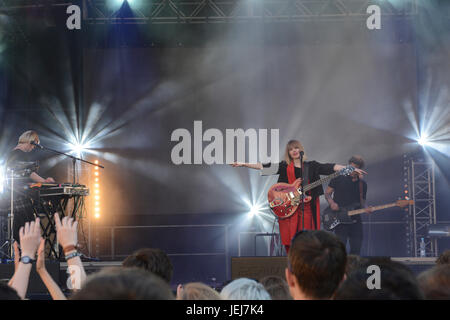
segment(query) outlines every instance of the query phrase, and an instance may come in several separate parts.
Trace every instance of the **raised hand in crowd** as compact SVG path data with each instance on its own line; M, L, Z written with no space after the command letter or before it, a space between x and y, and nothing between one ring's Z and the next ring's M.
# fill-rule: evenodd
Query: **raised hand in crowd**
M25 298L28 286L30 272L31 272L33 258L35 259L37 250L42 238L41 233L40 221L37 217L35 221L25 223L25 226L20 228L19 234L22 252L20 256L20 260L13 276L10 286L16 290L19 296L23 299ZM18 248L14 250L18 252Z
M56 283L48 272L45 265L45 239L41 239L41 241L38 250L38 257L36 263L36 270L39 275L44 283L50 294L53 300L67 300L67 299L59 287L57 283Z
M8 285L12 286L10 285L12 284L14 280L14 276L17 271L19 265L20 259L20 252L18 242L14 241L13 245L14 249L14 266L15 266L14 270L14 274L13 276L8 283Z
M54 216L57 235L57 240L60 245L63 249L64 254L68 265L68 270L71 275L70 278L71 278L72 288L79 289L86 279L86 274L82 262L80 258L81 254L77 252L78 238L77 230L78 222L73 219L74 218L65 217L61 220L58 214Z

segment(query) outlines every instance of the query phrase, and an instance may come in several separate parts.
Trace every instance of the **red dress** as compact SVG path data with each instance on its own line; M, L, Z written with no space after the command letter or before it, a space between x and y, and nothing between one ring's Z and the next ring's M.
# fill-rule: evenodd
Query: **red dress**
M290 217L286 219L279 219L279 225L280 235L282 243L286 248L287 252L289 249L290 243L292 239L297 232L301 230L316 230L318 229L314 224L312 213L311 204L310 202L304 204L304 219L302 219L301 206L299 206L295 213ZM294 164L293 162L288 165L287 169L288 183L291 184L297 179L295 172ZM316 198L316 220L320 227L320 202L319 198ZM304 181L304 185L310 182L308 181ZM305 226L303 229L303 221Z

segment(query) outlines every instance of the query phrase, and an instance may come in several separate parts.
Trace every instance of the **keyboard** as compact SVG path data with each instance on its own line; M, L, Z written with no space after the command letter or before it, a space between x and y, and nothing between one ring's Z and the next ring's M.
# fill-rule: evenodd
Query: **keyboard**
M89 196L89 189L84 185L74 185L69 183L61 184L53 184L37 183L39 184L34 184L29 187L32 188L39 188L40 197L63 196Z

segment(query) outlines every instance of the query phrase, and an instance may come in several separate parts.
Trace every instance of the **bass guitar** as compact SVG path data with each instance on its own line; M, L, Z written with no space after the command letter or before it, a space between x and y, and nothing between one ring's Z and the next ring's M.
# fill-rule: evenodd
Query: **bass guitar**
M279 219L285 219L290 217L295 213L303 198L303 202L306 203L311 201L311 197L306 195L302 197L302 192L300 186L300 181L296 180L293 184L281 183L274 184L268 191L268 198L269 206L274 215ZM356 169L349 165L344 168L332 174L305 186L303 189L305 193L340 175L349 175Z
M322 221L325 229L329 231L335 228L341 224L352 224L356 222L351 218L352 216L367 212L367 208L356 209L361 207L358 202L357 204L350 205L345 207L341 207L336 211L331 209L331 207L327 207L324 211ZM414 204L414 200L398 200L396 202L378 206L372 207L372 212L389 208L394 207L403 207Z

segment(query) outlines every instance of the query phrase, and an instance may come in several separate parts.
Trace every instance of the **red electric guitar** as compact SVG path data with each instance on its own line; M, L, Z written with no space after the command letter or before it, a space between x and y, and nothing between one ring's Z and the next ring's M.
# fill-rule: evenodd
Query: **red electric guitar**
M302 192L300 186L300 181L296 180L293 184L281 183L274 184L268 191L268 197L269 205L272 211L277 217L279 219L284 219L288 218L294 214L300 204ZM340 175L349 175L356 169L351 166L346 166L346 167L326 177L307 185L303 188L305 193L310 190ZM305 195L303 202L306 203L311 201L311 197Z

